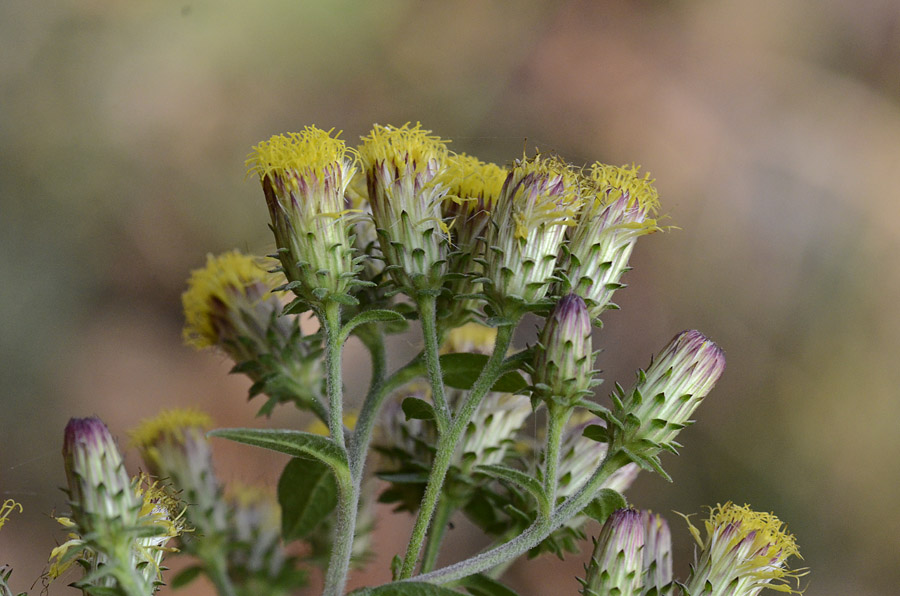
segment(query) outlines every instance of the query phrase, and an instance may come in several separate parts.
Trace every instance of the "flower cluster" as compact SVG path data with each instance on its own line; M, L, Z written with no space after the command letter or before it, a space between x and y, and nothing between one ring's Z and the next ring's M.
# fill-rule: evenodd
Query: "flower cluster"
M797 545L777 518L728 503L712 510L704 536L688 522L700 548L687 582L673 580L670 529L661 516L632 507L623 495L643 468L665 476L661 452L678 453L680 436L725 369L724 351L697 330L676 334L627 391L617 384L607 400L598 399L595 341L640 237L660 230L655 182L637 166L573 165L552 154L525 155L503 166L450 150L448 142L418 124L398 126L377 125L352 148L333 131L313 127L273 137L253 147L246 164L261 184L277 251L266 260L234 251L207 258L206 266L193 272L183 297L186 342L196 348L217 348L251 381L250 396L265 395L261 415L288 403L314 418L299 430L262 428L216 429L207 414L185 409L166 411L140 425L131 435L150 475L130 479L111 433L98 418L72 419L65 432L64 450L71 515L58 519L71 534L52 554L52 578L77 562L86 572L74 585L88 594L150 596L162 585L163 557L177 548L196 562L172 581L180 586L203 574L222 596L286 595L307 584L310 565L323 566L323 596L343 596L350 568L369 562L374 498L416 515L407 547L390 565L394 583L357 592L362 596L457 593L439 583L478 594L511 594L495 577L520 556L576 552L594 522L601 524L581 587L583 596L756 595L764 588L792 592L786 582L803 574L787 567ZM275 490L226 485L213 470L211 437L220 437L290 455ZM441 543L456 514L463 514L491 540L488 549L439 569ZM355 335L372 357L368 390L359 399L345 398L343 346ZM385 336L405 329L415 321L421 332L421 353L392 371ZM523 350L513 346L519 325L539 317L537 337ZM299 323L310 312L320 329L305 335ZM17 504L0 507L0 527ZM5 596L7 575L0 574L0 596Z

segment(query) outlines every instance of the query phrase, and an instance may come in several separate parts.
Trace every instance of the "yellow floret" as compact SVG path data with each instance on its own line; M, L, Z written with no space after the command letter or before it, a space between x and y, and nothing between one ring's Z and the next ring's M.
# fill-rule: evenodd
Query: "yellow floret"
M473 322L461 326L450 331L442 348L443 353L454 353L471 352L487 354L491 353L495 343L497 332L496 328L489 327Z
M581 182L579 174L561 159L553 156L545 157L538 155L533 158L516 163L510 186L515 182L517 186L509 189L506 193L514 193L505 200L511 200L515 205L513 212L513 223L515 227L515 237L520 240L524 240L541 225L574 225L572 219L580 203L578 190ZM520 184L522 180L527 180L526 184Z
M178 440L182 439L184 430L190 428L199 428L205 431L213 427L211 416L199 410L177 408L160 412L156 417L145 420L136 428L130 432L130 444L135 447L144 448L151 447L163 437L172 437Z
M332 136L333 129L325 131L313 126L308 126L300 132L272 136L268 141L264 141L253 147L246 161L249 172L255 172L261 179L267 176L277 177L285 181L290 180L296 186L296 175L308 176L312 175L321 180L334 167L343 168L349 152L343 140L339 139L340 131Z
M613 166L597 162L591 168L590 179L602 194L600 198L605 204L614 201L627 194L629 208L636 201L641 209L654 213L658 210L659 204L658 192L654 186L655 179L651 179L649 173L640 177L640 166ZM607 196L606 191L611 191Z
M7 520L9 515L17 509L20 513L24 510L21 504L12 499L7 499L0 506L0 527L1 529Z
M445 163L445 167L440 176L439 182L449 187L449 195L470 209L482 208L490 210L500 194L503 184L507 177L508 171L495 164L481 161L475 157L464 154L451 154Z
M377 164L386 162L396 168L400 176L425 170L432 161L446 158L448 151L446 147L447 141L422 128L420 122L413 126L407 123L400 127L375 125L369 135L362 138L363 144L357 149L364 169L369 170Z
M235 296L246 296L246 288L260 283L273 287L273 276L264 269L255 258L233 251L218 256L208 255L205 268L193 270L188 281L188 289L182 295L182 301L186 322L182 333L186 343L199 349L216 345L219 338L212 320L212 308L217 303L226 307L233 304Z

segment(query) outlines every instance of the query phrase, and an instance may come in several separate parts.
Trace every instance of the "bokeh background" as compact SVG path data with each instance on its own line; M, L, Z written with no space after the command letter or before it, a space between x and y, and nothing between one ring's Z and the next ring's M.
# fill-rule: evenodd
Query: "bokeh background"
M895 594L900 581L900 365L900 192L900 5L895 0L571 1L219 1L3 0L0 14L0 499L15 498L26 506L0 532L0 561L14 565L13 588L29 590L62 534L49 515L65 509L60 441L68 417L100 414L118 436L163 407L193 405L211 410L221 425L300 425L304 421L290 411L252 422L258 403L245 403L246 381L228 375L224 356L193 352L181 344L180 296L190 269L200 266L206 253L235 248L261 252L271 247L259 185L245 179L244 156L257 141L310 124L341 129L352 143L375 123L419 122L453 141L452 148L504 163L534 148L557 151L572 162L640 163L656 177L669 223L681 229L641 239L618 303L598 337L606 379L627 382L681 328L701 328L727 350L729 369L684 436L682 456L665 460L675 485L645 474L628 495L635 504L666 513L677 537L676 569L683 577L692 556L690 538L673 510L689 513L728 499L777 513L796 535L810 573L809 595ZM515 565L507 577L525 596L576 594L584 556ZM285 459L221 442L216 446L223 477L272 485ZM405 543L410 519L384 515L375 538L378 556L370 572L353 584L388 579L387 562ZM447 542L446 561L476 544L462 521ZM367 370L357 345L346 356L361 359L348 390L358 395ZM394 364L418 345L413 334L393 343ZM74 593L61 582L49 594Z

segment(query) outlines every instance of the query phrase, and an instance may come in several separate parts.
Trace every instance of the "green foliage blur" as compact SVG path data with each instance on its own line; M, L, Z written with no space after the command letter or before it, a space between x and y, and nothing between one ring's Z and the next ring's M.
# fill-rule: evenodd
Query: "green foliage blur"
M642 240L631 263L634 267L595 341L606 380L625 382L679 329L700 328L727 351L729 368L682 438L682 456L664 461L675 485L644 474L628 497L669 517L676 540L676 570L683 572L692 556L689 537L669 509L690 513L729 499L775 513L789 524L810 569L810 594L891 594L900 580L895 558L900 534L900 391L900 266L900 204L896 182L900 144L900 6L884 0L814 0L743 2L657 1L416 2L405 0L215 2L204 0L141 2L7 0L0 4L0 499L14 498L26 507L0 531L0 563L11 563L13 589L26 590L45 567L50 549L63 538L48 513L64 509L61 433L69 416L101 415L118 436L166 406L204 407L221 426L244 425L255 415L243 380L228 376L225 358L195 353L181 343L180 295L190 270L202 265L205 254L235 247L261 253L272 248L259 184L245 178L244 158L253 143L308 124L340 128L351 145L375 123L421 122L459 150L502 163L528 150L557 151L571 162L641 163L656 178L667 223L681 228ZM508 576L522 594L575 593L582 562L574 556L559 573L555 559L517 565ZM219 462L228 477L273 483L285 461L217 442ZM409 530L380 526L375 548L389 561ZM469 548L469 527L460 522L447 547ZM303 425L295 413L276 411L271 426ZM399 339L392 356L396 365L416 347ZM347 391L357 396L367 377L363 370ZM62 582L49 588L52 595L72 592Z

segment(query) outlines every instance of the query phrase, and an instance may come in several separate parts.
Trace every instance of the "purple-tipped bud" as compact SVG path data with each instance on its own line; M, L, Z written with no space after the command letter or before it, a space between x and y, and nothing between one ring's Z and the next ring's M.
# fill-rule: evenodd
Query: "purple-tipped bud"
M63 455L74 520L84 531L93 531L98 524L116 523L129 527L136 522L141 503L134 493L119 450L107 427L98 417L72 418L66 426L63 447Z
M633 509L620 509L613 513L606 521L596 541L591 560L587 567L587 574L582 592L586 596L603 596L614 594L621 596L641 595L642 565L644 541L644 527L641 512Z
M590 392L593 382L592 324L585 303L582 298L574 294L570 294L560 299L548 317L536 347L533 365L533 379L536 396L548 402L556 402L571 405Z
M642 594L664 594L672 581L672 549L670 529L665 519L660 516L649 511L642 511L642 521L644 528L643 579Z
M692 330L679 333L651 363L645 373L640 373L638 382L630 393L613 396L616 402L615 417L621 420L630 419L641 424L631 430L626 440L632 448L649 451L648 455L654 455L661 446L673 449L678 445L673 441L680 430L690 423L690 417L715 384L725 368L724 353L716 344L697 331Z

